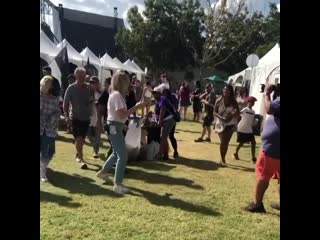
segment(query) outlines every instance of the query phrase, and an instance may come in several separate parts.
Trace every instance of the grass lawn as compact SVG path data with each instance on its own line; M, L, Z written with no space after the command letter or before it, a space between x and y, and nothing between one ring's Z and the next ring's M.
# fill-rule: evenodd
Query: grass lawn
M271 201L278 200L277 187L276 181L272 181L265 197L265 207L268 214L255 214L247 213L240 209L253 199L253 194L255 182L254 167L250 160L250 145L240 150L240 161L234 161L231 156L235 149L236 144L234 135L230 145L227 157L228 168L221 168L218 164L220 160L219 151L218 136L213 134L211 143L196 143L192 141L200 136L201 123L182 122L177 125L176 136L179 146L180 159L166 163L160 162L139 162L129 165L124 183L132 189L132 194L120 197L113 193L112 187L95 178L96 172L104 162L99 159L95 161L92 157L92 148L88 145L84 146L85 156L89 164L90 170L81 170L74 160L74 148L71 135L62 134L57 142L57 153L50 165L51 171L47 174L52 183L40 183L40 201L41 213L40 217L41 239L46 240L88 239L93 240L126 239L143 240L173 239L186 240L192 239L207 240L221 239L230 240L269 240L280 239L280 214L269 206ZM107 154L107 147L103 147L101 153ZM257 138L257 152L260 145L260 138Z

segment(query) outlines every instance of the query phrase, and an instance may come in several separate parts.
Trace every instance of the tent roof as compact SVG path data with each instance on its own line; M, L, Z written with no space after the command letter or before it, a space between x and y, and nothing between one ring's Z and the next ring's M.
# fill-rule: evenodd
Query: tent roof
M138 69L135 68L132 64L130 59L129 59L124 63L122 64L127 67L127 69L131 72L138 73L139 72Z
M145 73L134 61L133 59L131 62L131 63L138 71L144 74Z
M272 49L261 58L257 66L258 67L259 67L272 64L276 64L280 65L280 48L278 42Z
M59 52L59 50L57 46L49 39L43 31L40 31L40 57L41 55L42 54L47 55L51 57L55 57Z
M83 60L83 58L77 50L73 48L73 47L65 38L64 40L56 46L60 49L61 49L66 46L67 47L68 57L69 61L75 63L73 64L81 65Z
M101 65L104 67L114 69L121 69L118 64L116 64L110 56L106 53L105 53L103 57L99 60L101 60Z
M84 61L87 61L88 57L90 62L90 63L94 65L100 66L101 62L99 58L87 47L79 54L83 57Z
M119 69L124 70L131 72L127 67L127 66L124 65L119 59L115 57L114 59L113 57L113 62L119 66Z

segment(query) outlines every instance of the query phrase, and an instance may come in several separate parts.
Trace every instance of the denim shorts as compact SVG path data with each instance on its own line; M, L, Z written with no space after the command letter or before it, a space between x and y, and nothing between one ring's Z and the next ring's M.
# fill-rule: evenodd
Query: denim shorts
M170 133L175 124L175 120L172 118L164 121L163 122L163 133L165 133L168 137Z

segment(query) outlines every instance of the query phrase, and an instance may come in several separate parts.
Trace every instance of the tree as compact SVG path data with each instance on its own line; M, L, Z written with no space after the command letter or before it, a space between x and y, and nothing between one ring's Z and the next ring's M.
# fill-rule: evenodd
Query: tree
M197 0L185 0L179 3L175 0L164 0L160 1L154 0L145 0L145 10L142 15L138 12L138 8L135 6L128 11L128 22L131 29L120 29L116 36L116 41L128 54L132 58L139 63L147 66L155 72L159 72L163 70L173 70L178 69L190 64L194 65L194 59L192 54L188 49L183 39L186 37L191 40L195 48L200 48L203 41L201 34L201 22L204 16L204 12Z
M264 43L259 46L256 50L257 53L259 57L261 57L265 55L277 42L280 43L280 13L275 3L270 3L270 10L268 15L264 20L263 26L264 39Z
M224 64L234 54L242 47L246 44L250 45L251 39L261 31L261 27L258 21L261 21L262 15L258 13L253 14L250 18L244 4L244 0L238 1L234 9L227 8L226 1L214 2L208 0L208 13L204 22L205 30L205 40L200 51L191 44L189 47L192 51L195 60L199 66L200 70L200 79L202 79L202 71L209 67L216 68L220 65Z

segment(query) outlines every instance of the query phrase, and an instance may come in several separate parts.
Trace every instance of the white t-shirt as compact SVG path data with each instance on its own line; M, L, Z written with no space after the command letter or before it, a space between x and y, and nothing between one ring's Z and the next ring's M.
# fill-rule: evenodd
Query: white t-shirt
M242 109L240 113L241 113L241 119L239 123L238 124L237 132L246 133L253 133L253 127L254 121L255 111L251 109L248 108L250 107L246 107Z
M109 95L108 106L108 117L107 119L108 121L112 121L124 123L126 122L127 118L125 118L121 119L116 112L121 109L123 109L127 110L125 99L118 91L114 91Z

